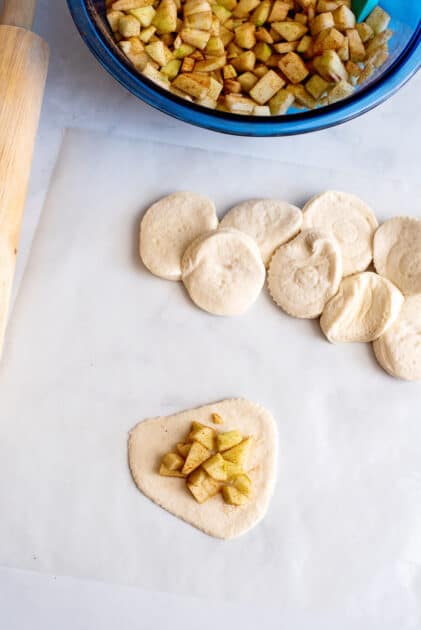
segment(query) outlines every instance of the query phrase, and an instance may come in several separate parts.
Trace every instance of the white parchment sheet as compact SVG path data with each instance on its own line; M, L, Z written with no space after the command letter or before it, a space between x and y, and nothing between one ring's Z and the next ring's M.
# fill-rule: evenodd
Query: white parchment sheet
M111 137L76 130L67 132L8 334L6 350L0 371L0 565L132 584L177 594L304 610L320 614L340 609L344 620L368 621L399 630L420 628L421 566L421 386L391 379L376 365L369 345L330 345L319 332L318 323L291 319L274 306L265 291L248 314L237 318L217 318L200 311L185 296L182 285L155 278L143 269L137 251L139 218L151 202L174 190L193 190L214 197L220 215L233 204L252 196L282 197L300 206L311 195L330 187L358 193L373 206L380 221L398 213L421 216L420 190L409 189L403 182L378 179L354 173L305 168L291 164ZM278 422L280 455L278 484L266 519L250 533L230 543L211 539L152 504L134 487L127 467L126 440L128 430L141 418L169 413L232 396L244 396L269 408ZM340 166L340 155L331 157Z

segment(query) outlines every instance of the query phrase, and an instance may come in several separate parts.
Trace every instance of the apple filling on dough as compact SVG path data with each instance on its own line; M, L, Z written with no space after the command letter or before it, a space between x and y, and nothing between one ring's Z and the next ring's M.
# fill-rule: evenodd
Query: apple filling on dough
M183 443L176 444L176 452L169 452L163 456L159 470L159 475L185 478L187 486L197 503L203 503L221 491L226 503L237 506L243 505L252 497L252 483L244 468L252 442L251 437L244 437L237 429L219 433L212 427L193 421L190 430Z
M277 439L276 424L271 414L261 406L244 399L228 399L172 415L147 419L137 424L130 432L128 442L128 461L133 480L140 491L154 502L176 516L208 534L223 539L235 538L254 527L263 517L268 507L276 479ZM142 509L148 510L148 506L143 504Z

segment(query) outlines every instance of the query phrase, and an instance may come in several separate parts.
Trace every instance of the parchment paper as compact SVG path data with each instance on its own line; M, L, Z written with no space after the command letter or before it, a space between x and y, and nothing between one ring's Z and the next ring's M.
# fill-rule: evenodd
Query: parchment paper
M13 317L0 374L0 564L131 584L172 593L308 611L318 615L339 609L345 620L372 621L384 628L419 628L421 573L421 386L390 379L375 363L369 345L330 345L319 332L318 324L290 318L273 305L265 292L245 317L215 318L193 307L180 285L158 279L144 271L137 254L139 217L149 204L169 191L191 189L214 197L221 214L235 202L255 196L277 196L300 205L310 196L326 188L347 189L367 199L381 220L398 213L421 216L420 190L409 190L404 183L283 163L70 131L64 142ZM230 396L244 396L269 408L279 425L280 455L279 478L268 516L253 532L229 543L211 539L150 503L134 486L127 468L126 432L143 417L170 413Z

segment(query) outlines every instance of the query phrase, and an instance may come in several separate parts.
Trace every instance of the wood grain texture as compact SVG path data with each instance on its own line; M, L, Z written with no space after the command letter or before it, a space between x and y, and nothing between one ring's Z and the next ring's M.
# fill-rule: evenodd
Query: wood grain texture
M0 25L0 357L4 338L16 260L21 223L30 171L35 140L47 72L49 52L47 44L36 35L24 29Z
M33 22L35 12L36 0L4 0L3 11L0 20L0 24L1 24L31 29Z

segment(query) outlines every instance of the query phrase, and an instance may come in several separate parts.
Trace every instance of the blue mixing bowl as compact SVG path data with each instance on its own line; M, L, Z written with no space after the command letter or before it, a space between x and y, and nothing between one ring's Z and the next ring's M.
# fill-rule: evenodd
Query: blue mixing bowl
M345 122L370 110L386 100L411 78L421 66L421 0L382 0L381 5L392 17L390 27L395 33L389 43L390 56L386 63L362 86L350 97L335 104L309 111L291 109L287 115L267 117L245 116L208 109L180 98L140 75L133 67L113 40L105 18L105 0L67 0L74 21L84 41L106 70L118 81L136 96L155 108L183 121L212 130L231 134L261 137L291 135L315 131Z

